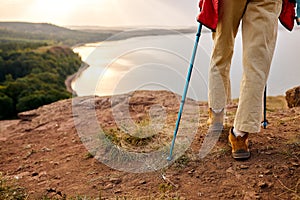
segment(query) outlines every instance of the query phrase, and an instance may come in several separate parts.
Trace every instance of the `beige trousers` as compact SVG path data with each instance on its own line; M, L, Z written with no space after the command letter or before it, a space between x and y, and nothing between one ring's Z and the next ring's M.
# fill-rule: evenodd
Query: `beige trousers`
M267 80L277 38L278 22L278 18L280 14L282 6L282 0L219 0L219 22L216 30L213 34L214 45L211 60L209 74L209 104L210 108L218 110L224 108L231 98L230 85L230 69L234 46L234 41L241 21L242 23L243 65L243 75L240 87L240 93L238 109L235 118L234 127L239 130L251 133L259 132L262 116L262 101L264 88Z

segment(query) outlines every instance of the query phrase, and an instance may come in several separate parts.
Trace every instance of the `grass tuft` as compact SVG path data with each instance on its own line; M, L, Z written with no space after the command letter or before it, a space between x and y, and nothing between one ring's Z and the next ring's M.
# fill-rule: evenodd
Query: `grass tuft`
M27 193L26 195L25 189L17 185L11 181L4 177L2 173L0 173L0 199L3 200L23 200L27 198Z

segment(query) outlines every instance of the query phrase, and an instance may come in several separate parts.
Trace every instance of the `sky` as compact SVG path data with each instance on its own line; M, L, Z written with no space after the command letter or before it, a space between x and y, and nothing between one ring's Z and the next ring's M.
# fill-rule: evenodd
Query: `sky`
M196 17L198 13L198 0L0 0L1 5L0 10L0 21L15 21L38 22L43 22L50 23L62 26L109 26L113 27L124 26L196 26Z

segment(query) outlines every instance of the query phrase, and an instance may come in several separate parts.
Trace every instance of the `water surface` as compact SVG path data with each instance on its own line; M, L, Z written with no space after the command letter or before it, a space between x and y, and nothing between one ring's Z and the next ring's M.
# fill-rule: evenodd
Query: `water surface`
M171 35L138 37L117 41L108 41L95 44L89 44L75 48L74 51L79 53L86 62L90 65L73 84L73 87L79 96L92 95L110 95L145 89L150 90L169 90L182 95L183 89L191 55L194 44L194 34L178 34ZM286 90L298 85L300 85L300 65L299 61L300 51L300 30L299 28L292 32L280 29L278 35L278 40L268 82L268 95L273 96L280 95L284 95ZM188 96L197 100L207 100L207 85L208 69L212 44L211 34L205 31L201 36L194 68L190 84ZM237 98L239 94L239 90L242 73L242 59L241 33L237 35L231 71L232 98Z

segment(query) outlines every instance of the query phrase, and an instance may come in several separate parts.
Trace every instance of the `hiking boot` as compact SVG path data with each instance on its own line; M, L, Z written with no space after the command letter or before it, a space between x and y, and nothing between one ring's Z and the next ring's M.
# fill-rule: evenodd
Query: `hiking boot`
M199 157L202 159L211 151L216 144L223 130L223 123L224 109L217 113L213 112L213 111L210 107L209 112L209 119L207 120L207 124L209 127L202 144L199 153Z
M213 125L221 126L221 125L223 126L224 110L223 108L219 113L215 113L212 109L211 107L208 112L209 112L209 119L207 121L207 125L210 126L215 126Z
M250 156L250 152L248 146L248 133L247 133L242 137L240 136L236 137L233 132L233 128L231 128L229 134L228 138L232 148L232 157L235 159L239 160L248 159Z

